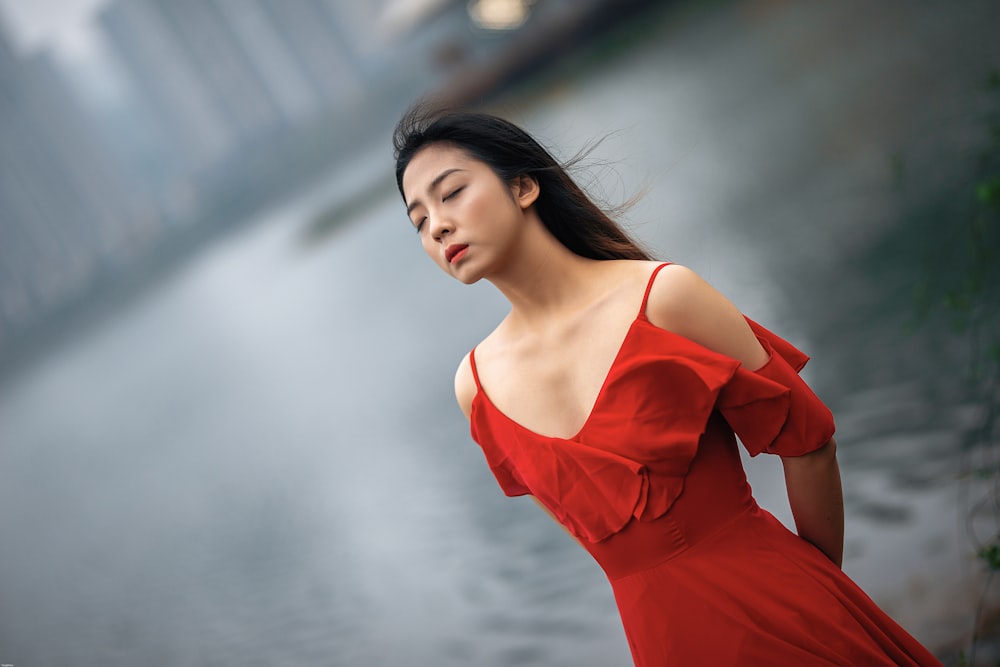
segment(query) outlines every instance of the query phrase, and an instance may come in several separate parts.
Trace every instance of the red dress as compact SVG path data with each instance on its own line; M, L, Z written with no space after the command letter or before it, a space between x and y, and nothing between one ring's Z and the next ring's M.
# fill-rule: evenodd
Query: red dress
M791 532L753 500L736 447L735 431L752 456L764 452L786 456L803 455L827 443L835 431L831 413L797 375L809 357L754 322L749 323L771 357L759 371L748 371L737 361L654 325L644 316L649 292L660 266L652 273L640 311L626 335L583 428L571 439L542 436L511 420L492 404L480 385L473 352L470 359L478 391L472 403L471 431L506 495L532 494L547 507L596 559L610 579L635 664L640 667L688 666L941 665L816 548Z

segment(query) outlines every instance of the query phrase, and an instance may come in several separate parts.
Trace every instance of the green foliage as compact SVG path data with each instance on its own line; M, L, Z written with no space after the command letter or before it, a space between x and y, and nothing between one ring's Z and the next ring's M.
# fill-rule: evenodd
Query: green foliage
M996 207L1000 205L1000 177L994 177L987 181L979 184L976 189L976 194L980 202L988 206Z
M990 571L995 571L1000 570L1000 539L995 539L992 543L981 548L977 554L979 558L985 562Z

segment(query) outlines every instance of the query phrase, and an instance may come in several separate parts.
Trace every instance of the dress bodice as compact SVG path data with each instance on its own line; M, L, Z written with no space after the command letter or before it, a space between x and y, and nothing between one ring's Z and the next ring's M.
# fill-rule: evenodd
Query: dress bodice
M787 456L801 455L826 444L835 432L831 413L796 374L809 358L788 343L752 321L747 321L770 356L765 366L752 372L744 368L740 362L652 324L646 317L644 306L631 326L606 377L594 407L580 431L570 439L541 435L512 420L493 404L479 382L473 349L471 360L477 387L470 418L472 437L481 445L491 468L507 495L533 494L576 536L586 542L599 542L622 530L631 520L650 521L665 515L683 491L686 477L712 418L720 415L727 427L736 431L752 456L764 451Z

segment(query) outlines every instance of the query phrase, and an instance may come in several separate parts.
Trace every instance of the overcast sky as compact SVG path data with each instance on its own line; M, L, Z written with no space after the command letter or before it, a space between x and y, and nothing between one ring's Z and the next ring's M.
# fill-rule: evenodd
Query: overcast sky
M99 7L105 4L108 0L0 0L0 13L14 43L19 50L33 50L49 44L60 56L69 59L86 59L93 55L95 48L95 40L89 25L89 19Z

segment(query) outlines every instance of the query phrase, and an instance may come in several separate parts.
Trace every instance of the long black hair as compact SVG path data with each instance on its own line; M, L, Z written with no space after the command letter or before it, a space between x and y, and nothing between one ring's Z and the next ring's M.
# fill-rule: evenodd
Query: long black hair
M525 131L511 122L490 114L465 111L439 111L416 105L408 110L397 124L393 136L396 180L400 194L405 198L402 184L403 174L415 154L430 144L443 143L455 146L488 165L503 181L508 183L521 176L530 176L539 182L539 195L534 205L542 222L552 235L575 254L592 259L651 259L650 255L633 239L573 181L566 169L555 160L550 153Z

